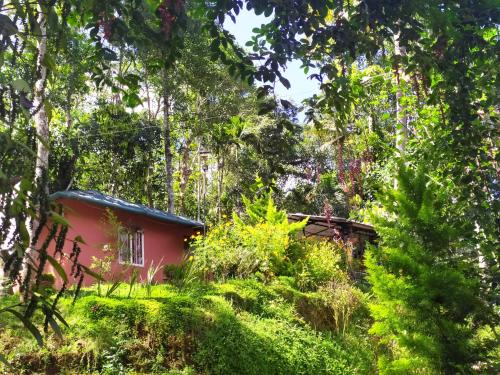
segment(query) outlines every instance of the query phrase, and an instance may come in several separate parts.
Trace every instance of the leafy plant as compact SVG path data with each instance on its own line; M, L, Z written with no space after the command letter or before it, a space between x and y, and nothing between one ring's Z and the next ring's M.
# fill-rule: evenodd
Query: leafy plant
M128 289L127 298L130 298L132 292L134 287L136 284L139 276L139 272L137 268L134 268L131 273L128 283Z
M151 296L152 291L152 287L156 284L155 277L157 273L161 270L163 258L158 262L157 266L156 264L155 266L153 261L152 261L147 271L147 275L145 280L144 281L144 286L146 289L147 297L150 298Z
M186 266L186 262L184 262L180 264L171 264L165 265L163 269L164 279L165 282L170 283L174 285L178 285L179 286L183 282L185 273L187 268Z
M301 290L315 290L322 285L332 281L344 281L348 278L343 266L343 254L344 250L342 244L328 240L309 239L305 238L297 242L297 245L300 249L300 256L296 261L294 272L297 284Z
M219 224L210 230L206 236L195 236L191 246L191 254L188 260L188 278L193 276L206 280L224 280L234 277L242 278L258 274L266 280L271 280L275 274L289 274L292 268L290 260L295 251L295 234L305 226L307 219L301 222L289 223L286 213L277 209L269 191L262 196L256 198L253 202L244 198L247 217L240 217L233 213L233 221Z
M102 280L109 279L111 270L112 270L112 265L116 258L115 250L108 245L103 245L102 250L104 256L100 257L96 256L92 256L91 259L90 269L94 270L99 277L96 279L97 285L97 292L100 297L102 293Z
M345 279L343 280L339 280L331 281L323 285L319 289L319 291L321 298L325 304L331 311L335 329L336 332L345 335L350 326L354 316L357 314L361 314L366 311L366 298L364 294Z
M387 190L381 198L383 206L373 210L372 219L380 236L380 245L369 250L366 261L370 281L376 298L369 308L375 321L370 332L379 337L384 349L379 361L380 373L407 373L415 368L426 368L443 373L473 372L473 366L480 362L485 352L473 344L474 328L485 323L483 319L488 316L488 310L479 297L479 284L472 264L465 256L469 250L463 247L462 237L466 232L453 227L446 218L450 198L441 187L431 181L424 166L416 169L400 166L397 188Z
M119 288L122 283L122 281L120 280L115 280L114 283L109 286L106 292L105 297L111 297L114 292Z

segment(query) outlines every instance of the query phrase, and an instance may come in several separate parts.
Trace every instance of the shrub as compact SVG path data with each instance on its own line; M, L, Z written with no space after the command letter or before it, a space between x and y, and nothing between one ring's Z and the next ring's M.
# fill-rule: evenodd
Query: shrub
M303 228L307 220L297 223L289 223L285 212L277 210L269 192L264 198L258 198L253 203L245 198L247 217L243 218L233 214L233 221L220 224L216 226L204 237L196 236L192 244L189 260L189 276L206 280L225 280L229 278L243 278L259 274L264 281L269 281L275 274L288 274L292 272L292 266L290 259L294 252L294 234Z
M320 286L332 281L343 281L348 279L347 273L342 270L342 250L339 244L331 241L312 239L302 239L299 243L302 252L301 257L297 260L295 268L295 275L298 287L302 290L315 290Z
M125 322L130 326L135 326L144 314L146 308L136 300L132 299L127 299L121 300L109 298L92 296L83 297L79 303L82 308L83 315L93 321L97 321L106 317L115 319L120 322Z
M387 189L380 198L383 206L373 211L372 220L380 237L380 244L378 248L371 247L367 254L366 263L375 298L370 308L375 322L370 331L379 338L385 349L379 360L380 373L410 373L415 368L427 368L431 371L447 373L475 373L476 364L486 362L487 350L474 345L473 338L477 329L490 313L480 298L481 288L473 268L478 259L467 258L470 251L463 233L450 223L451 199L442 185L434 184L424 166L414 170L401 165L399 172L397 189Z
M335 331L338 333L345 334L349 327L354 315L367 316L368 312L366 300L366 296L359 290L345 280L343 281L331 281L320 288L319 293L323 301L331 312Z
M185 262L180 264L171 264L165 265L163 269L163 273L164 281L178 286L181 285L186 271L186 266Z
M326 334L317 333L307 326L301 327L282 320L263 318L246 314L237 315L228 302L224 299L212 297L210 307L211 315L205 326L199 339L199 347L194 357L196 367L200 369L202 373L213 374L337 374L359 373L350 352L344 350L332 340L328 339Z

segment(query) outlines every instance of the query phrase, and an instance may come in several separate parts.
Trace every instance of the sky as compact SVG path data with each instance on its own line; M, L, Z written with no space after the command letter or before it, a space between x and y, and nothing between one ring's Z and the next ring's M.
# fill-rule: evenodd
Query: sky
M288 79L291 84L291 89L286 89L281 83L277 83L275 90L278 97L288 100L296 104L300 104L304 99L308 98L314 94L319 92L319 83L315 80L309 80L301 67L301 62L296 60L288 63L284 76ZM245 49L249 49L249 47L245 47L245 43L251 39L253 28L262 26L261 24L269 22L270 18L266 18L263 14L258 17L253 11L249 11L244 8L236 18L236 23L234 23L227 17L223 27L235 36L237 42ZM298 118L303 120L303 114ZM310 69L309 75L312 73Z

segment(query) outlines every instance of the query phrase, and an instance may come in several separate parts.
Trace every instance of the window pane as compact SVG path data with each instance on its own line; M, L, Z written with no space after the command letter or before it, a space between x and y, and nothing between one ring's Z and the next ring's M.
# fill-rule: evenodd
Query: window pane
M130 261L130 252L129 235L126 230L120 230L118 236L119 261L123 263L129 263Z
M132 254L133 263L139 265L143 265L143 233L140 231L138 231L134 233L134 245L133 249Z

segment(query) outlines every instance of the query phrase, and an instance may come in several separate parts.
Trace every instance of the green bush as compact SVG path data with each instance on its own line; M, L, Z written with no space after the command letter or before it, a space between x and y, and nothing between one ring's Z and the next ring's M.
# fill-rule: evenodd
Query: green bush
M355 316L366 321L368 317L367 298L361 291L345 280L341 281L331 281L319 288L319 293L325 305L330 311L331 317L333 320L334 328L337 333L345 334L350 327L352 321Z
M285 212L277 210L269 192L263 197L251 202L245 198L247 217L243 218L233 215L233 221L220 224L212 228L206 236L196 236L192 242L191 253L188 262L188 278L196 278L204 280L226 280L230 278L244 278L258 274L263 281L268 281L278 274L290 274L293 269L291 261L296 251L294 234L301 230L307 222L289 223Z
M211 298L211 315L203 330L200 340L199 347L194 357L197 368L208 374L338 374L359 373L350 353L346 352L332 340L328 340L326 336L315 332L306 326L302 327L279 320L258 317L246 314L237 315L227 300L220 298Z
M145 313L145 307L136 300L134 299L117 299L94 296L83 297L79 302L83 313L90 321L97 321L106 318L112 318L119 322L124 322L131 326L136 326Z
M169 264L164 266L163 271L164 281L171 284L176 285L178 286L182 284L186 270L186 266L185 262L180 264Z
M295 267L295 275L298 287L302 290L315 290L322 285L332 281L345 281L348 277L345 271L342 270L342 262L343 250L340 245L332 241L313 239L303 239L296 244L301 247L301 256L297 261Z
M379 359L379 369L382 374L402 374L415 373L413 368L427 369L427 373L476 373L476 368L487 368L488 358L488 349L482 345L476 345L474 337L491 313L481 297L481 288L473 268L477 259L472 260L466 255L470 250L463 236L450 222L451 199L442 185L435 184L425 167L413 169L401 165L398 176L398 185L396 189L387 189L380 198L383 206L373 210L372 221L381 238L379 248L371 247L367 253L366 263L375 298L370 307L374 322L370 332L378 337L384 350ZM481 251L478 244L474 251Z

